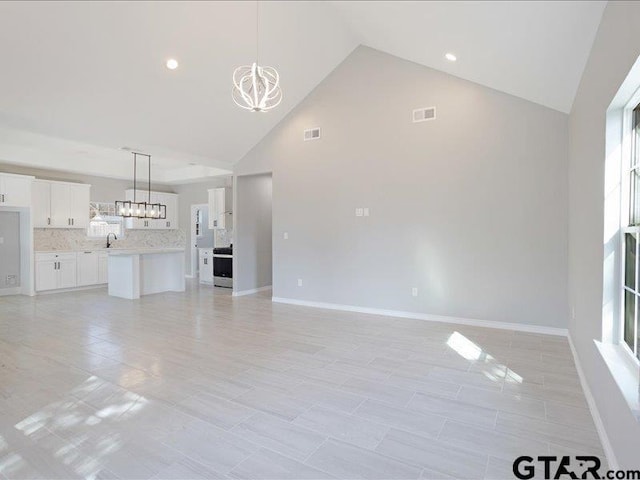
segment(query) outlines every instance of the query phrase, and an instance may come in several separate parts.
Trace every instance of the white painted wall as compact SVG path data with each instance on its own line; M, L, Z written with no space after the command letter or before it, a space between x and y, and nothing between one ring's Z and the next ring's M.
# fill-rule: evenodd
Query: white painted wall
M360 47L320 84L285 120L239 162L234 174L273 172L274 269L274 297L555 327L567 327L567 115L365 47ZM437 106L437 121L414 124L410 121L413 108ZM302 142L304 128L321 126L322 140ZM371 217L355 218L355 207L370 207ZM419 297L412 297L411 288L418 287ZM297 287L297 278L303 278L303 287Z
M234 292L242 292L256 289L272 285L272 178L270 174L240 176L235 179L235 189L234 232L235 239L234 248Z
M575 318L569 322L569 330L579 359L618 462L622 468L637 468L640 439L640 428L592 341L606 337L603 331L603 281L611 285L613 270L608 270L606 276L603 267L603 253L615 252L615 238L603 245L605 184L605 119L607 109L630 69L640 54L637 27L640 23L640 2L608 2L570 116L570 129L569 180L570 184L569 229L570 260L569 265L569 303L575 310Z

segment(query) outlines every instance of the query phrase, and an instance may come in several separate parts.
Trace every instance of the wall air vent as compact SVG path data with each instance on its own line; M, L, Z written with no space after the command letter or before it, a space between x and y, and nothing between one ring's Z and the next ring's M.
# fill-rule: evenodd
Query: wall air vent
M318 127L314 127L316 128L306 129L304 132L304 141L315 140L320 138L320 128Z
M413 123L428 121L436 119L436 107L422 107L424 108L415 109L412 113Z

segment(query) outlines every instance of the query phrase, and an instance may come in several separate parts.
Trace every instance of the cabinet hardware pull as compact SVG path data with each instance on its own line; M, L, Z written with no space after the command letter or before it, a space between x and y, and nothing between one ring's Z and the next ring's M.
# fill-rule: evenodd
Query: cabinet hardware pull
M49 216L47 219L47 225L50 225L51 223L51 219Z

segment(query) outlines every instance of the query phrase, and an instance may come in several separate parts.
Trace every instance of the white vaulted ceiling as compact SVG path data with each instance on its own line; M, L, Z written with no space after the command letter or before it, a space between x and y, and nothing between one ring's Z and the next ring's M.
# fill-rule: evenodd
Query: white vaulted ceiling
M129 176L129 156L118 149L125 146L149 152L158 160L160 181L169 182L225 173L343 60L360 43L541 104L568 113L606 2L397 2L306 2L300 1L260 2L260 62L279 69L285 100L276 110L261 114L240 110L231 100L231 73L236 66L253 62L255 54L255 2L171 2L0 2L0 162L20 163L111 176ZM164 67L167 58L176 58L180 65L174 72ZM456 63L448 63L443 55L451 50L459 57Z

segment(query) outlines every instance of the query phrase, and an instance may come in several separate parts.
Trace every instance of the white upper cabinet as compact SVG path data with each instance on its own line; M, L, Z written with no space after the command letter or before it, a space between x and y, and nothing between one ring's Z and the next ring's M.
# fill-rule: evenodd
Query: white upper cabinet
M151 191L151 203L158 203L166 205L166 219L127 218L125 225L127 229L178 229L178 194ZM148 191L138 189L135 196L135 200L140 202L144 201L149 202L149 195ZM125 192L125 200L134 201L134 192L132 188Z
M0 173L0 206L11 207L31 207L31 188L34 177L21 175L7 174Z
M33 226L36 228L45 228L51 226L50 209L51 211L51 182L40 180L34 180L32 187L32 208Z
M71 227L70 214L70 190L67 184L51 182L50 187L50 217L51 219L50 226L67 228Z
M35 228L87 228L89 223L90 185L40 180L35 180L32 197L34 224Z
M233 229L232 212L232 189L221 187L208 190L209 208L209 229Z
M78 184L69 184L70 190L69 196L70 198L69 214L71 219L71 224L72 228L88 228L90 219L90 186Z

